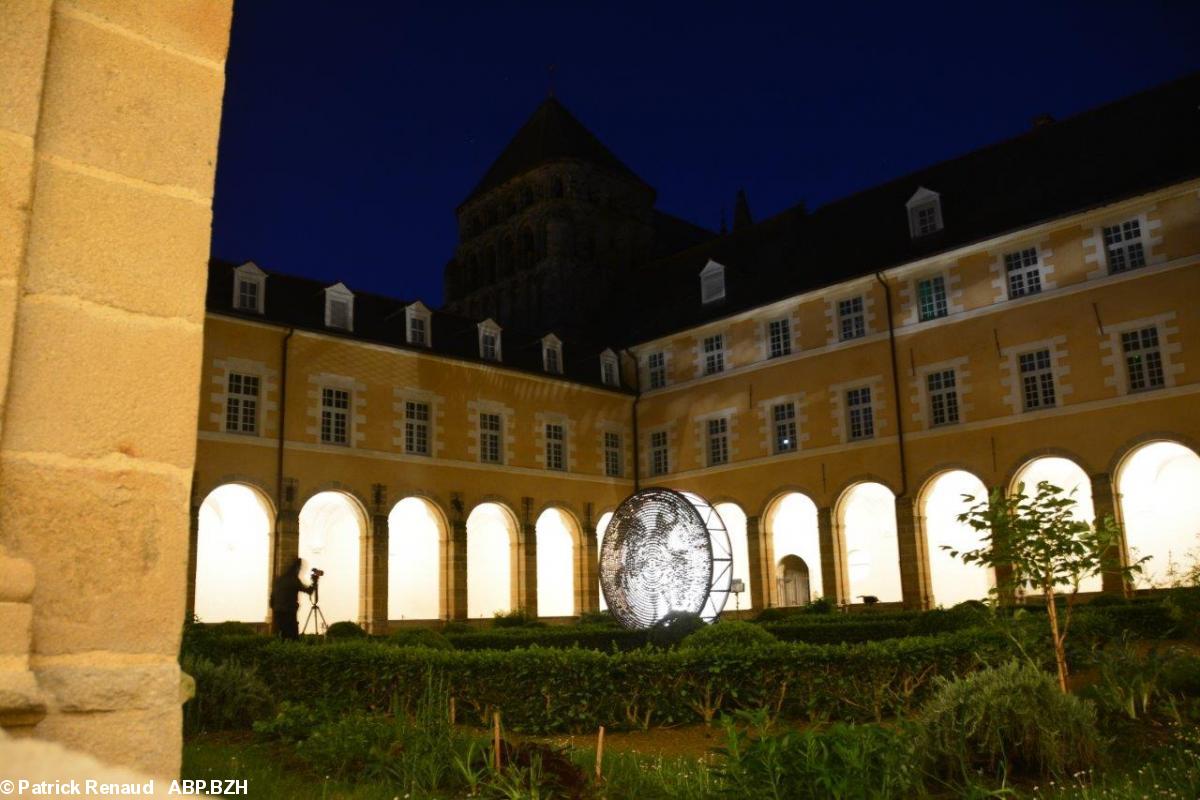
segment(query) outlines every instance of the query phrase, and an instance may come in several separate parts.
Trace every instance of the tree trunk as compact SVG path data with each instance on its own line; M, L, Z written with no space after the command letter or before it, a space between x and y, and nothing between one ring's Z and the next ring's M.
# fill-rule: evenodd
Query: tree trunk
M1064 642L1060 632L1054 594L1053 585L1051 584L1044 587L1044 593L1052 635L1060 690L1065 694L1068 692L1067 685L1067 677L1068 673Z

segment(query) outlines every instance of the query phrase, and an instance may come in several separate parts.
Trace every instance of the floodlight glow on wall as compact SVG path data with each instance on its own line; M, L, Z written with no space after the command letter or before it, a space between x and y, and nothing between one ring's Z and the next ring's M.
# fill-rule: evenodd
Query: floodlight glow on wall
M633 494L617 508L604 533L599 563L601 587L611 613L626 628L649 628L673 612L696 613L707 622L714 622L727 603L732 575L732 550L727 530L717 511L699 495L655 487Z

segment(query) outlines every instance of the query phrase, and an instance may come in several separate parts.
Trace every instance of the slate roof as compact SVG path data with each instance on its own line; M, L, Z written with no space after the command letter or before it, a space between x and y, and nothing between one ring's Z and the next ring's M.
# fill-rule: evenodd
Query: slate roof
M593 164L649 187L646 183L624 164L586 128L555 97L548 97L518 131L489 168L482 179L460 206L464 205L479 195L535 168L544 164L564 160L578 160Z
M627 346L797 294L807 292L1185 181L1200 177L1200 72L1063 120L1038 126L1025 133L832 202L806 213L801 205L735 234L720 237L639 268L637 292L624 291L620 296L642 300L635 313L622 313L620 342ZM905 202L922 186L940 194L944 225L940 232L914 240L910 236ZM726 300L707 306L700 303L698 274L710 258L726 265Z
M433 347L412 346L406 342L405 308L416 300L402 300L348 288L354 293L353 332L329 328L324 325L325 289L335 284L267 270L258 265L267 276L265 290L263 315L233 308L233 274L238 264L213 259L210 263L206 305L209 312L407 350L426 352L477 363L620 391L601 382L599 356L606 346L576 347L569 340L563 344L562 375L552 375L543 371L541 341L549 331L536 332L509 326L502 326L501 362L484 361L478 354L478 320L431 309L430 332Z

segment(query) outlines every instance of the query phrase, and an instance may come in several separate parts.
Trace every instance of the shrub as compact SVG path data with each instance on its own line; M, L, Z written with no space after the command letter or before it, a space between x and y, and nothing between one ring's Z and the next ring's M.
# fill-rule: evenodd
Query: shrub
M704 627L706 623L696 614L688 612L671 612L657 622L648 632L648 639L650 643L660 647L672 647L680 643L683 639Z
M922 778L917 747L920 740L911 723L902 723L894 728L872 725L835 724L824 729L774 734L766 732L765 715L761 714L745 718L757 729L753 734L726 723L727 744L722 750L726 760L720 770L727 796L741 798L761 797L823 800L827 798L909 798L920 791Z
M497 628L532 627L541 627L545 624L531 616L523 609L515 609L508 612L496 612L493 621L493 626Z
M1129 601L1124 597L1120 595L1107 593L1101 593L1091 598L1084 607L1093 609L1129 605Z
M686 649L717 648L743 649L777 644L778 640L765 628L751 623L738 621L718 621L699 630L685 638L680 646Z
M257 720L253 724L253 729L256 735L265 740L274 740L295 743L305 739L316 729L330 720L330 714L326 711L313 708L305 704L285 701L279 705L274 717Z
M1162 678L1163 687L1171 693L1193 697L1200 697L1200 656L1180 654L1167 662L1163 669Z
M609 611L583 612L579 619L579 625L584 626L599 626L614 627L619 625L615 619Z
M804 607L804 612L811 614L829 614L833 612L837 609L836 600L825 596L814 599L811 603Z
M254 721L270 715L273 711L274 701L267 686L252 669L235 662L215 663L205 658L185 657L181 664L182 669L196 681L195 695L184 704L184 729L187 734L227 730L250 729Z
M935 772L953 780L957 778L969 783L978 772L999 779L1014 775L1037 776L1060 776L1092 766L1100 749L1095 709L1090 703L1061 692L1053 676L1030 664L1013 661L999 667L978 672L953 681L939 679L936 691L924 706L920 718L923 725L923 749Z
M366 631L356 623L349 621L340 621L334 623L327 628L326 632L326 636L331 639L350 639L363 638L367 637Z
M387 641L392 645L404 647L422 647L443 650L453 649L454 645L439 631L429 628L401 628L392 632L388 637Z
M244 622L236 621L225 621L217 623L200 623L205 632L218 636L254 636L259 635L254 626Z

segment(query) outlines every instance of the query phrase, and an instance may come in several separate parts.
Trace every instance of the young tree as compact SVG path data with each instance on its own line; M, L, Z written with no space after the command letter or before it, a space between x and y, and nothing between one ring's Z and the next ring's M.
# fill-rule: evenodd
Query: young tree
M952 555L969 564L979 564L993 569L1002 580L996 590L1002 594L1028 590L1042 595L1046 604L1061 691L1066 692L1068 671L1064 644L1069 631L1074 605L1081 581L1102 571L1117 572L1126 580L1139 571L1142 561L1126 566L1115 563L1111 556L1120 542L1120 529L1110 515L1092 524L1073 517L1076 504L1073 494L1043 480L1033 496L1026 495L1023 483L1012 496L994 489L986 501L976 503L976 498L964 494L965 502L974 504L957 518L983 534L984 547L964 552L943 546ZM1066 595L1065 611L1060 621L1055 595Z

